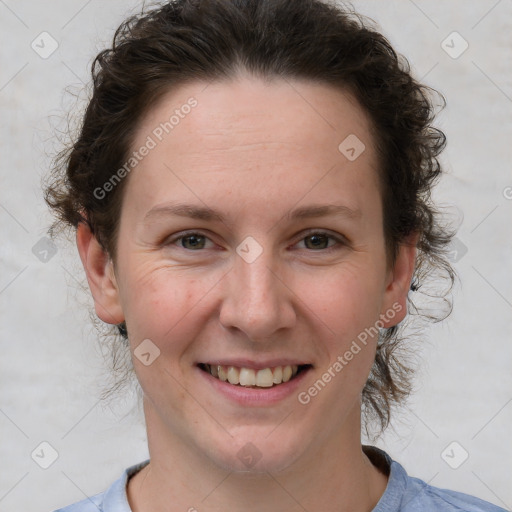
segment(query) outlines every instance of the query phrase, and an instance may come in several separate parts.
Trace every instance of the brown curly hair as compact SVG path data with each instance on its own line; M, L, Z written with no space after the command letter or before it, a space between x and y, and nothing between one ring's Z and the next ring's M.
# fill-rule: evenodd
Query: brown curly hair
M107 182L126 160L139 122L151 106L174 87L190 81L211 81L234 77L243 70L264 78L301 78L351 91L370 118L380 163L379 175L382 190L384 231L389 262L394 263L399 247L410 233L419 233L417 262L408 299L409 315L400 325L381 330L374 364L362 395L366 431L371 420L378 420L381 432L389 425L391 406L403 402L411 390L410 337L402 334L411 314L416 315L414 326L422 319L440 321L451 312L451 300L447 297L453 286L456 275L447 256L447 246L454 235L441 221L431 198L431 189L442 173L438 157L446 144L443 132L432 126L436 107L431 97L437 92L417 82L411 75L407 60L395 52L385 37L372 27L372 21L347 8L320 0L175 0L152 6L125 20L116 31L111 48L101 51L92 63L92 92L77 137L56 156L45 192L45 199L57 216L49 231L52 236L62 227L76 228L80 222L86 222L104 249L115 262L117 229L125 179L101 199L93 192ZM128 334L122 324L118 331L112 330L114 367L118 364L120 349L129 354L128 344L118 342ZM435 309L423 309L417 305L419 296L439 298L448 308L448 313ZM448 284L448 288L438 291L441 280ZM445 104L443 96L437 93L441 108ZM131 371L126 365L123 380Z

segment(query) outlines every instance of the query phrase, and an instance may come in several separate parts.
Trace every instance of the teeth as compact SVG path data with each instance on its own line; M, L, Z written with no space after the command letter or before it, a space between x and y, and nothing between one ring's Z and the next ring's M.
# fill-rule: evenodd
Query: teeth
M240 373L237 368L231 366L228 368L227 377L228 381L232 384L237 385L235 384L239 384L240 380Z
M207 369L213 377L215 377L224 382L228 382L234 385L239 385L247 387L271 387L288 381L298 373L298 365L292 365L280 366L273 368L267 368L256 371L254 369L242 367L242 368L231 366L227 367L219 365L206 365Z
M276 384L280 384L282 381L282 368L281 366L274 368L273 377L273 383Z
M259 370L256 375L256 385L260 387L272 387L273 385L273 374L271 369L270 368L266 368L266 369Z
M222 366L219 365L217 368L218 374L218 378L222 381L227 381L227 373ZM212 374L213 376L213 373Z
M241 368L239 372L240 381L239 379L239 381L241 386L252 386L256 385L256 375L254 370L253 369Z
M288 365L283 368L283 373L282 378L283 382L285 382L289 381L291 377L293 372L291 366Z

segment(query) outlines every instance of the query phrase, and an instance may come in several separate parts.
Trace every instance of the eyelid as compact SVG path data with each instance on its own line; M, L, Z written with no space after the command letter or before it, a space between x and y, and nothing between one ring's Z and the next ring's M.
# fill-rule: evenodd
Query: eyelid
M348 239L343 235L341 233L333 232L329 230L321 228L310 228L300 233L301 239L309 235L314 234L319 234L327 236L335 239L346 244L349 243Z

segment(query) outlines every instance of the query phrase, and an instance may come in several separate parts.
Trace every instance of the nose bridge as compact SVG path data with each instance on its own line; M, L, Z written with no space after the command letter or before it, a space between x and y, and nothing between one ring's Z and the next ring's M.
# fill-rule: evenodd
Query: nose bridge
M221 310L221 321L225 327L236 327L246 333L252 340L256 340L271 337L277 329L291 326L294 316L289 294L277 274L277 267L272 250L265 249L254 241L245 239L237 249L237 253L232 271L228 275L228 288Z

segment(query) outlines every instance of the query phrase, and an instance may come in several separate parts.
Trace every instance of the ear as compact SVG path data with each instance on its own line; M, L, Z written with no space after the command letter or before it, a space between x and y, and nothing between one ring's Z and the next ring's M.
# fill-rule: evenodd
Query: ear
M415 269L417 250L417 244L419 237L419 233L413 233L407 237L401 245L394 265L388 272L386 286L384 294L383 308L380 317L384 328L389 328L397 324L403 320L407 314L407 298L413 274Z
M80 222L77 227L76 238L77 245L81 260L85 270L88 282L95 304L95 309L96 313L101 320L110 324L118 324L125 320L120 303L119 292L115 278L113 264L108 254L103 249L85 222Z

